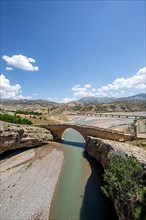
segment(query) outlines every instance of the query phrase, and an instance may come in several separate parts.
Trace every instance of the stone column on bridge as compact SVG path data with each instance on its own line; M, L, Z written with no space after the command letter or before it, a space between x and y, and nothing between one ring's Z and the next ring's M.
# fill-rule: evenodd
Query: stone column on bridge
M137 137L137 125L133 124L133 129L134 137Z

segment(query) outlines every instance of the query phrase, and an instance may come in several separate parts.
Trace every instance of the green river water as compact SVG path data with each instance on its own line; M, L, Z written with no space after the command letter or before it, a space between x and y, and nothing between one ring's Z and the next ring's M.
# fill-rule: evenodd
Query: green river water
M60 177L56 188L54 197L52 202L50 215L49 220L107 220L109 219L114 220L118 220L114 210L113 206L102 193L100 189L102 182L102 169L100 165L95 161L88 156L89 155L85 156L83 147L85 145L83 137L76 131L72 129L68 129L70 130L63 135L64 140L63 144L60 144L62 149L64 153L64 163Z

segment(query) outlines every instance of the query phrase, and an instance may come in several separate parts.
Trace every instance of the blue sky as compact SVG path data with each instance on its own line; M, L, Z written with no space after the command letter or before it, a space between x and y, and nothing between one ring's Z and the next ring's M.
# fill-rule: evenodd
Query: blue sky
M28 98L35 99L39 98L65 102L87 96L127 96L146 91L145 90L146 68L145 59L145 1L62 1L12 1L2 0L1 5L1 98Z

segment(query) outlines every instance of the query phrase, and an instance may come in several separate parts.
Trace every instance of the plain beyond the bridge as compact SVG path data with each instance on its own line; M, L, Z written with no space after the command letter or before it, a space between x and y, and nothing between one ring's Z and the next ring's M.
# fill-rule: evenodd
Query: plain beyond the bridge
M134 121L134 117L126 118L127 117L122 117L120 118L116 116L117 117L110 117L112 116L107 117L103 116L104 117L94 116L84 116L70 115L69 117L68 115L69 121L69 123L78 124L90 125L95 126L102 128L115 130L126 133L129 133L131 129L131 125L132 125ZM125 112L124 115L137 116L145 117L146 115L146 113L144 112ZM146 138L146 126L145 128L145 132L141 133L141 135L138 131L138 137ZM123 115L123 112L113 112L111 113L108 114ZM104 113L107 114L109 113ZM145 118L144 120L146 120Z

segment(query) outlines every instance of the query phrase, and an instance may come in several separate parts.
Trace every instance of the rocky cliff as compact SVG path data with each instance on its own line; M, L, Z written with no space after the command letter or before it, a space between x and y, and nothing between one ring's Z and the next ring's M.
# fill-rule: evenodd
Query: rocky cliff
M92 157L102 164L103 168L105 168L108 163L108 154L112 151L113 151L119 154L126 154L135 156L142 165L146 168L146 151L141 148L134 146L131 145L127 143L123 143L115 141L98 138L90 137L88 137L86 144L85 149L89 154Z
M94 158L99 162L100 162L104 169L108 164L108 156L109 154L114 152L117 154L123 154L132 155L136 157L141 165L146 169L146 151L142 149L131 145L126 143L121 143L116 141L108 140L104 140L99 138L89 137L88 138L86 144L85 149L89 154L90 156ZM118 200L113 200L117 214L119 218L119 220L127 220L127 218L121 213L120 204Z
M0 154L9 150L15 149L18 148L30 147L34 147L49 143L49 141L53 140L51 133L48 130L41 128L25 125L21 125L13 124L5 122L0 121Z

